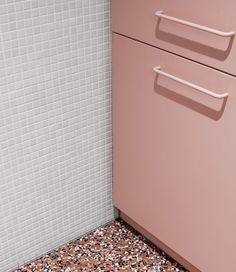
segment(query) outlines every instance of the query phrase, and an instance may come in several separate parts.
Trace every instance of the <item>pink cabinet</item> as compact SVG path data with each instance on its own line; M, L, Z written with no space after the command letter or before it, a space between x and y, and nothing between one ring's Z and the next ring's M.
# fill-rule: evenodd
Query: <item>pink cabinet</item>
M236 110L236 78L215 70L139 42L114 34L113 39L113 128L114 150L114 196L115 206L170 248L203 272L219 272L231 270L227 260L233 261L235 257L236 241L236 169L235 165L236 143L236 130L235 126ZM132 15L128 34L140 25L140 19L136 11L136 26ZM222 30L230 30L230 18L226 18ZM176 16L179 7L175 13L173 8L169 7L167 11ZM162 9L165 1L149 1L148 3L162 3ZM115 8L119 8L118 2L124 0L116 0L114 4ZM137 0L137 5L143 5L146 1ZM118 22L115 20L115 28L118 29ZM128 7L133 0L126 1ZM229 8L222 7L222 13ZM194 8L194 1L189 1ZM220 1L215 1L217 7ZM205 1L203 7L208 5ZM217 22L213 27L218 27Z
M236 57L236 46L235 42L236 22L235 16L236 4L235 0L229 0L225 1L219 0L208 0L210 1L200 0L196 1L182 0L175 1L171 0L112 0L113 10L113 32L122 34L174 53L207 65L229 73L236 75L235 63Z

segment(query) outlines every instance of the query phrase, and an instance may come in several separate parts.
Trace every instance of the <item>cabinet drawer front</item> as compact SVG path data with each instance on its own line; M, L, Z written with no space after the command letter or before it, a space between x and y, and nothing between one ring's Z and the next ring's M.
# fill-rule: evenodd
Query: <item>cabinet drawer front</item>
M201 271L214 272L225 271L225 260L233 260L235 256L236 238L234 234L236 227L236 169L235 165L236 143L235 119L236 115L236 78L204 66L130 39L114 34L113 39L113 106L114 172L114 205ZM214 96L213 94L227 94L228 98ZM210 91L209 94L202 92L200 88Z
M113 31L128 36L186 57L229 73L236 75L236 46L235 41L236 23L235 16L236 2L232 0L225 2L221 0L211 0L207 1L201 0L197 1L181 0L176 1L168 0L112 0L113 20Z

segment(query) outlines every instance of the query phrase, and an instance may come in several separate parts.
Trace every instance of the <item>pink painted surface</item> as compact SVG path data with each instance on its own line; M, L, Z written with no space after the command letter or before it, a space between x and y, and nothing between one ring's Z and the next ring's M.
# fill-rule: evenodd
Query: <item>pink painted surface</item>
M158 239L158 238L154 236L141 226L125 214L122 212L120 212L120 217L126 222L150 241L155 244L160 248L167 254L170 256L185 268L189 271L194 272L201 272L200 270L195 267L187 261L182 257L172 250Z
M232 74L236 75L235 63L236 55L236 44L234 38L222 37L205 32L201 30L197 30L192 27L186 26L164 19L159 19L154 15L156 11L162 10L164 14L224 32L236 31L236 22L235 18L236 0L228 0L226 3L221 0L209 0L211 1L200 0L196 1L182 0L175 1L171 0L112 0L113 26L113 31L123 34L175 53Z
M236 143L236 131L235 127L236 109L236 79L225 74L124 37L114 34L113 39L113 127L114 135L114 192L115 206L153 235L201 271L212 272L221 272L226 270L226 261L235 259L236 238L234 234L236 229L236 169L235 165ZM226 101L213 98L161 76L156 76L152 68L159 65L166 72L218 93L229 92L229 97Z

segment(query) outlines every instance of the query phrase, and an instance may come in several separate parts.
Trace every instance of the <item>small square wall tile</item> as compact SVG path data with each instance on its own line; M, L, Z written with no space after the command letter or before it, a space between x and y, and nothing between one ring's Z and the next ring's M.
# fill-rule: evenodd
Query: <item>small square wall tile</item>
M6 272L55 248L113 219L114 215L112 204L111 183L111 42L110 15L110 0L0 0L0 165L0 271Z

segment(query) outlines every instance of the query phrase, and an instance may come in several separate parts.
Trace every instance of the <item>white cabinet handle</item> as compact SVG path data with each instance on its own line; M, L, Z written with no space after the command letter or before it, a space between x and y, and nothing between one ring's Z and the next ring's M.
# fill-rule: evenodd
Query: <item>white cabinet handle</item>
M155 15L160 18L166 19L177 23L184 25L201 30L214 34L219 36L226 37L231 37L235 35L235 32L231 31L232 32L224 32L217 30L204 26L187 21L173 17L163 14L163 11L158 11L154 13L156 14Z
M218 94L204 88L189 82L172 75L167 73L163 71L162 71L160 66L158 66L152 69L158 74L164 76L180 83L196 90L203 93L215 98L219 99L223 99L227 97L228 97L229 94L228 93Z

